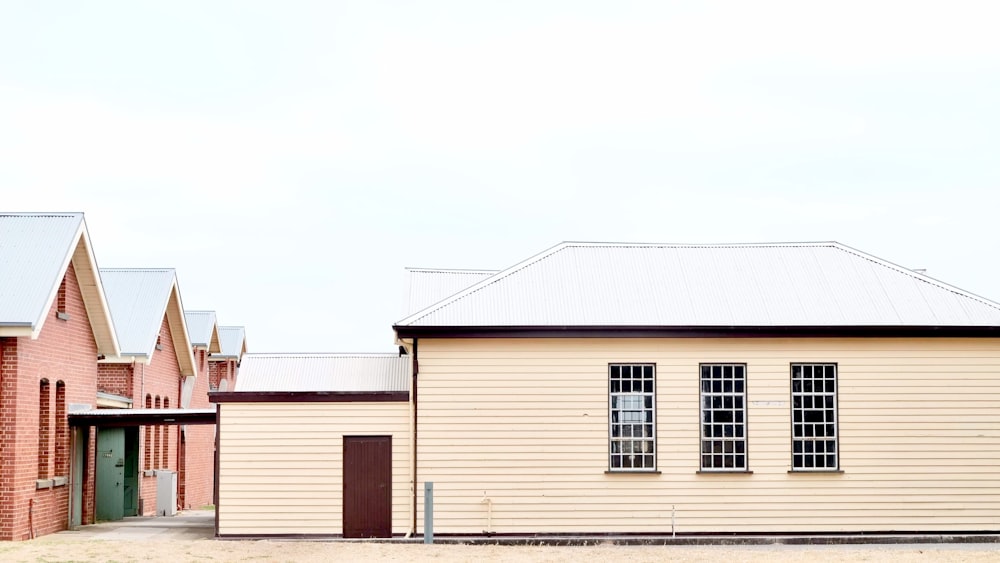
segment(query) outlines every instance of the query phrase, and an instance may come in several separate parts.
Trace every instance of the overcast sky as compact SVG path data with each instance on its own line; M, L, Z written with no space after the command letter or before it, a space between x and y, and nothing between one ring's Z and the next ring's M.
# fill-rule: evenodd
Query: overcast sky
M711 243L835 240L992 299L1000 301L1000 34L997 2L792 2L376 1L352 2L4 2L0 9L0 209L11 211L84 211L100 267L176 267L186 309L215 309L222 325L246 325L251 352L394 351L391 326L401 315L404 266L501 269L565 240Z

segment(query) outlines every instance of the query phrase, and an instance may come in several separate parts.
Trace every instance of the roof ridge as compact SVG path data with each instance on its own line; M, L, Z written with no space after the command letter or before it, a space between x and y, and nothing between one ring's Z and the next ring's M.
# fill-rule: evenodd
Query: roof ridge
M480 269L458 268L435 268L413 267L404 267L404 270L410 272L419 272L423 273L436 272L459 273L466 273L470 274L479 273L496 273L503 270L491 269Z
M400 322L409 320L410 323L416 322L441 309L474 294L488 286L504 279L518 271L543 260L569 247L571 243L563 242L558 244L498 272L494 275L458 292L443 300L404 318Z
M662 243L640 242L611 242L589 241L565 241L560 244L569 247L600 247L604 248L615 247L662 248L744 248L767 247L827 247L839 245L837 241L789 241L751 242L705 243Z
M0 212L0 216L5 217L76 217L83 216L84 212Z
M131 272L165 272L172 271L176 272L176 268L172 267L139 267L135 268L123 267L110 267L106 268L99 268L100 271Z
M840 250L854 255L883 267L894 270L921 282L975 301L1000 311L1000 303L991 300L929 276L889 261L842 244L837 243L834 247Z
M248 353L244 356L265 357L399 357L398 352L357 352L333 353L313 352L315 353L302 352L298 353L294 352L269 352L271 353L262 352Z

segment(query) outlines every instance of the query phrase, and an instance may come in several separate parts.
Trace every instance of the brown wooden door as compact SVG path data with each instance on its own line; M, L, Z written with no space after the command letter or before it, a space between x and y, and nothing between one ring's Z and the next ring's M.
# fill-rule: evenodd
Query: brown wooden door
M343 436L343 537L350 538L391 537L391 436Z

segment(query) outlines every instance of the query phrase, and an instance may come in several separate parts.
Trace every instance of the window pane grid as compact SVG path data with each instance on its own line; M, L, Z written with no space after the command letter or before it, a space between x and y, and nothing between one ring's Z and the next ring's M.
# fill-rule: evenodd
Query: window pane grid
M839 466L837 419L837 405L836 364L793 364L791 369L792 419L792 469L797 470L836 470Z
M715 470L730 471L747 469L746 432L746 370L744 364L713 364L701 366L700 382L701 406L701 470Z
M639 364L617 364L609 366L609 468L615 471L639 471L655 469L655 371L653 365Z

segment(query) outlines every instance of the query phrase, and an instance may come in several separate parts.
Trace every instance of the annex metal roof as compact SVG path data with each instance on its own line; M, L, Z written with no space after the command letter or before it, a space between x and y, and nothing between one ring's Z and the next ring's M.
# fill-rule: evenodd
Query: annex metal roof
M245 339L245 329L241 326L218 326L221 351L210 355L209 359L228 359L232 358L239 359L246 353L247 349Z
M118 344L83 214L79 213L2 213L0 217L0 336L29 336L37 338L52 306L69 265L73 264L99 352L103 354L117 354Z
M173 268L109 268L100 270L112 316L118 332L122 358L140 357L149 362L154 353L161 326L165 317L169 326L176 355L182 374L188 376L196 375L191 342L189 338L175 272Z
M476 283L497 273L497 270L472 270L450 269L412 268L406 268L406 277L404 285L403 308L403 315L410 315L442 300Z
M221 351L219 328L217 324L217 319L215 311L185 311L185 319L188 330L189 337L193 346L206 348L211 353L216 353Z
M580 243L564 243L483 280L396 323L398 327L578 327L597 326L662 327L786 327L807 326L954 327L1000 327L1000 304L835 242L808 243L708 245Z
M234 388L234 392L302 392L371 392L408 391L411 357L394 354L247 354L243 358L238 379Z

